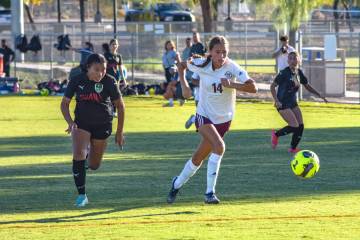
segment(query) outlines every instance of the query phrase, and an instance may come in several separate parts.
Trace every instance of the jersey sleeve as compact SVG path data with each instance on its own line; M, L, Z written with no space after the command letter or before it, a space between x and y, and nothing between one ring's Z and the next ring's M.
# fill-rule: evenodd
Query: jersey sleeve
M204 63L205 63L206 59L204 58L195 58L191 61L193 62L187 62L187 67L190 71L194 73L198 73L202 71L203 68L198 66L201 65Z
M109 82L109 94L111 101L114 101L120 98L121 94L119 89L116 83L116 80L114 78L110 77Z
M285 76L283 71L280 71L276 76L274 80L274 82L278 85L283 81L284 77Z
M307 77L306 77L301 69L298 70L299 73L300 83L304 85L308 84L308 80Z
M71 78L67 86L65 91L64 96L70 99L75 95L78 85L79 81L78 78Z
M247 72L243 69L237 64L233 62L232 64L233 66L233 74L236 80L243 84L244 83L251 78L249 76Z

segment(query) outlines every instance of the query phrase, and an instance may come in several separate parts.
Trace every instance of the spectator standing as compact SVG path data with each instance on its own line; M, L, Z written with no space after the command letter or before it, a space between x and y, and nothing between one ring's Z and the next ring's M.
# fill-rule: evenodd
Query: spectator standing
M193 56L195 54L199 55L204 56L206 52L206 50L205 46L201 43L200 38L200 36L198 32L194 32L193 35L193 43L191 47L190 54Z
M10 77L10 66L11 62L13 62L15 58L15 54L13 50L7 46L6 40L4 39L2 39L1 42L0 54L4 55L3 56L3 64L4 72L6 77Z
M290 52L294 52L295 50L295 48L289 45L289 41L288 36L284 35L280 37L280 39L281 45L278 47L272 55L273 58L276 58L277 66L277 71L278 73L282 70L289 66L288 63L288 56Z

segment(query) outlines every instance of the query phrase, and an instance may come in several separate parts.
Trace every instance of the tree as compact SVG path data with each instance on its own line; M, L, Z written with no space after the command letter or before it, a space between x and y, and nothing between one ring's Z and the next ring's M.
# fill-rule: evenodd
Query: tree
M10 8L11 6L11 0L1 0L0 6L1 6L5 8Z
M214 0L193 0L193 2L196 6L199 2L202 10L203 22L204 32L212 32L212 22L214 17L216 16L217 12L213 15L214 10L217 10L217 5L214 9L215 3L216 5L218 1Z
M324 4L333 2L328 0L273 0L273 5L275 6L275 10L272 13L272 18L276 27L279 28L286 24L289 31L289 38L290 44L294 46L296 41L295 35L300 26L302 21L308 20L310 11L315 8ZM269 1L261 0L253 0L251 1L257 4L263 4Z
M212 32L212 12L210 0L200 0L201 7L202 11L203 19L204 28L204 32Z

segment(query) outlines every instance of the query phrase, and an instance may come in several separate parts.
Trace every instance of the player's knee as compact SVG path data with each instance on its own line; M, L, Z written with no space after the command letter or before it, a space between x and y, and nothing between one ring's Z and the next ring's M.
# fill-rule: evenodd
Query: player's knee
M219 155L223 155L225 151L225 145L224 141L218 141L214 146L213 152Z
M85 159L87 154L87 151L86 150L78 149L80 150L75 150L73 154L74 159Z

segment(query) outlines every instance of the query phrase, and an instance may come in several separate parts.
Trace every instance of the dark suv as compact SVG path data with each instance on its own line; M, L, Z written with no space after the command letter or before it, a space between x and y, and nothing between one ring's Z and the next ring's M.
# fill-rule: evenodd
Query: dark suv
M191 14L190 9L184 9L180 4L174 3L158 3L150 6L150 8L143 8L129 9L126 13L125 17L125 21L129 22L134 21L170 21L168 22L177 21L182 21L195 22L195 16Z

